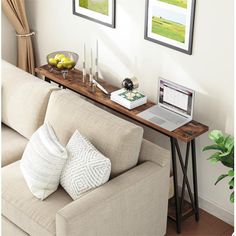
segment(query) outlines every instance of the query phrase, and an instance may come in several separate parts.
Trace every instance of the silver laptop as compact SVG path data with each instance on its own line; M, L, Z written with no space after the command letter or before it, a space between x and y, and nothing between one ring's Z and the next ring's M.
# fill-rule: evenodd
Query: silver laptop
M159 100L158 104L138 114L138 116L167 130L172 131L178 128L191 121L193 116L194 92L194 91L185 87L179 85L167 80L160 78L159 81Z

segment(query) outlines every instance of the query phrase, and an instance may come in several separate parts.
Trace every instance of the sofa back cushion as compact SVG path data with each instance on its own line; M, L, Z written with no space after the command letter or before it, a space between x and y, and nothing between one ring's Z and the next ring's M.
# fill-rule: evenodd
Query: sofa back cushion
M65 146L77 128L84 137L85 137L103 154L111 160L111 177L114 177L127 170L135 166L137 163L141 145L143 133L143 129L129 122L119 118L101 109L79 97L78 95L68 91L57 91L52 93L49 102L46 114L45 121L51 124L60 142Z
M42 125L45 117L46 110L51 92L57 88L22 70L2 60L2 70L1 74L2 78L2 122L16 131L25 137L29 139L34 132Z

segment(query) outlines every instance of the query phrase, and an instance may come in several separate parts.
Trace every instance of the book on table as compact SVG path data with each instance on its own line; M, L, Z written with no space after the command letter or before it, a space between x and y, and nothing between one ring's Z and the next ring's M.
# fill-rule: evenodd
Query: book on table
M147 96L135 90L131 91L128 91L124 89L120 89L111 93L111 100L129 109L133 109L146 103L147 103Z

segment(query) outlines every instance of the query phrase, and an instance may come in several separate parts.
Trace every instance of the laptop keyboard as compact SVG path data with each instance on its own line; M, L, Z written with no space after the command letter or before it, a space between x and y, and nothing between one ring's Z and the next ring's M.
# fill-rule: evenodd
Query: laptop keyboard
M179 115L169 111L162 109L164 108L159 108L155 107L155 109L150 109L150 112L155 115L168 121L175 124L180 124L184 122L185 120L186 122L186 118L183 117Z
M153 116L150 120L151 122L155 124L160 125L164 124L166 121L159 118L155 116L154 118Z

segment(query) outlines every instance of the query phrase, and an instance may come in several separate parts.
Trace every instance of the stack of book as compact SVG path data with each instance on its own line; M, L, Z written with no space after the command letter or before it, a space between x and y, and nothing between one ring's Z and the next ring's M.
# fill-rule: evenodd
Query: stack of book
M111 93L111 100L129 109L132 109L147 103L147 96L137 91L128 91L124 89L121 89Z

